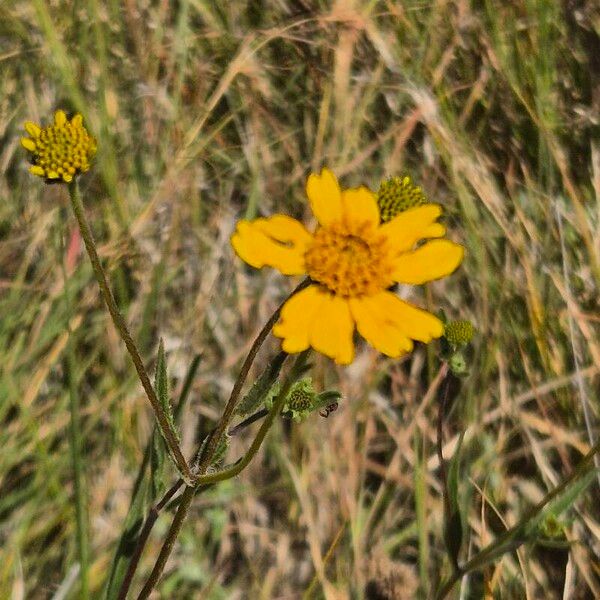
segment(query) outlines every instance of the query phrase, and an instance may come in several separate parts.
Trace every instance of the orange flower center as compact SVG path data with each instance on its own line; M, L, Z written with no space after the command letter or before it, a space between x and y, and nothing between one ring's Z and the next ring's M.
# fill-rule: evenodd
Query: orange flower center
M393 283L391 258L385 238L369 222L356 222L348 223L340 221L318 229L314 235L313 240L304 257L308 275L315 281L321 283L337 296L352 297L370 295L386 289Z

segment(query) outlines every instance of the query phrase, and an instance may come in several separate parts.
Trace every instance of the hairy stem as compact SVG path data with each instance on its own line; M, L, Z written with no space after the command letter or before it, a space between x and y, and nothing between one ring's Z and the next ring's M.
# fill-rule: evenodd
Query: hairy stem
M286 378L279 393L261 426L249 449L241 460L232 467L216 473L203 476L198 481L198 486L202 486L231 478L241 472L251 461L258 451L276 416L280 413L290 389L297 377L305 361L307 353L302 353L296 360L295 364ZM137 600L145 600L149 596L161 575L188 511L195 492L195 488L187 487L182 494L178 508L151 575L139 595Z
M151 532L161 512L167 505L179 489L184 485L184 481L180 478L172 486L158 503L150 509L138 538L134 552L130 560L129 566L118 595L118 600L125 600L141 557L144 548ZM270 412L266 409L261 409L228 431L228 435L236 435L249 426L259 420L267 416Z
M201 483L197 479L204 474L209 465L223 435L229 426L240 398L241 391L254 360L260 348L271 331L274 325L279 318L282 307L289 298L311 284L308 278L301 282L279 306L270 318L265 324L255 340L242 366L223 413L208 443L198 468L195 484Z
M177 510L151 574L139 595L137 600L142 600L148 598L159 579L166 563L169 557L187 514L195 492L195 488L187 486L181 496L181 499Z
M142 552L154 525L161 511L176 493L184 482L180 479L171 487L163 497L160 502L151 508L140 533L136 547L129 564L127 572L124 578L119 591L118 600L125 600L141 557Z
M125 600L129 591L143 551L152 530L161 512L185 482L180 477L175 483L164 495L162 499L151 508L137 539L135 549L130 559L125 576L121 584L118 595L118 600ZM192 387L194 378L200 363L200 355L196 354L192 360L185 378L174 413L175 423L179 422L182 413ZM152 450L154 437L156 433L156 427L145 450L144 456L137 479L138 483L143 479ZM135 491L131 504L135 504Z
M249 462L256 452L273 421L274 416L268 422L268 427L263 423L257 437L261 436L259 442L256 438L248 452L240 462L244 465L238 469L236 465L227 472L227 476L217 477L218 473L205 475L206 471L210 465L221 438L229 426L240 398L241 391L253 362L257 354L279 317L282 307L289 298L311 284L308 278L300 283L277 308L256 337L241 368L223 413L215 429L211 435L201 458L193 485L188 485L181 496L179 505L173 521L150 576L139 595L139 600L147 598L160 578L185 518L197 487L232 477L241 471Z
M450 384L450 377L448 374L448 363L444 362L441 369L442 376L444 379L443 384L442 395L439 403L437 425L437 452L440 468L440 475L442 483L442 490L445 521L446 527L452 517L452 509L448 486L448 479L445 462L443 454L443 423L445 418L448 395ZM459 569L458 560L457 556L451 556L453 570L458 571Z
M231 478L240 473L251 461L258 451L276 416L280 413L290 389L296 378L297 369L294 368L288 376L272 406L265 418L251 445L244 456L233 465L220 471L203 475L197 479L197 485L202 486L211 484Z
M177 437L159 402L136 345L131 336L125 321L116 303L97 252L91 229L87 220L78 187L77 182L75 181L68 185L72 208L78 222L81 233L94 273L112 320L124 343L131 357L140 380L154 411L161 432L168 446L170 453L186 483L190 483L194 480L189 466L181 451Z

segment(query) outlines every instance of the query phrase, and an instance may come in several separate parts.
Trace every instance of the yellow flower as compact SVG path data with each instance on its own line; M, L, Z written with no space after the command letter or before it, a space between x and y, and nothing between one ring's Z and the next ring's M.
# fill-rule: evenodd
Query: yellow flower
M29 151L32 164L29 170L32 174L42 177L51 182L58 181L71 182L74 176L89 170L91 160L96 152L96 141L87 131L83 125L82 116L77 113L69 122L64 111L56 110L54 117L54 124L45 127L41 127L33 122L25 122L24 127L30 137L21 137L21 143L24 148Z
M305 190L319 226L311 234L301 223L285 215L239 222L230 242L240 258L255 268L272 267L287 275L308 274L312 284L290 298L282 308L280 319L273 329L274 334L282 339L282 349L288 353L297 353L310 347L332 358L339 364L349 364L354 358L353 327L373 346L390 357L397 357L413 349L413 340L428 342L443 335L445 326L437 317L402 300L389 289L394 283L420 284L446 276L457 268L463 257L463 247L445 239L434 239L416 247L417 241L432 238L443 238L445 227L436 222L442 210L437 204L426 204L403 211L390 221L382 224L376 195L365 187L341 190L336 177L326 168L319 174L310 174Z

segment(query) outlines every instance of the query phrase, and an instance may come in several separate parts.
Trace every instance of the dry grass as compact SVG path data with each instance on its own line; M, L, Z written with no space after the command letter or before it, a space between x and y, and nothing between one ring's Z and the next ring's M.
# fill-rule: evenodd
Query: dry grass
M23 120L46 120L56 106L81 110L100 142L96 169L82 180L83 191L118 297L149 364L153 363L159 335L164 337L176 391L195 352L203 355L181 434L188 454L218 415L253 335L289 288L279 274L249 271L233 256L227 240L236 217L284 211L299 217L307 211L302 184L308 172L327 163L349 186L363 182L375 187L383 176L409 172L445 210L451 237L465 244L469 254L457 275L431 288L431 304L477 325L469 378L464 381L446 430L446 456L451 456L460 432L466 430L459 487L466 518L468 554L488 542L570 471L598 433L600 235L600 149L598 143L600 16L592 0L572 0L564 11L546 0L391 2L300 0L225 2L9 0L0 6L0 415L0 596L16 598L77 597L72 473L68 441L68 391L62 380L67 321L75 331L82 399L92 547L91 586L99 598L128 507L131 490L152 425L151 415L130 363L102 307L86 257L81 254L63 186L44 186L27 174L19 141ZM333 371L330 361L316 360L315 378L319 385L338 385L346 400L336 413L272 431L265 451L242 476L197 498L156 597L171 598L300 598L302 594L329 599L427 597L447 568L442 537L442 500L435 448L436 391L429 388L424 347L401 362L387 360L363 346L352 367ZM529 544L464 582L465 597L526 598L600 598L600 528L596 486L560 517L565 529L559 544ZM78 295L75 315L65 311L58 241L63 233L71 244L72 284ZM162 517L143 558L140 576L149 571L169 521ZM260 354L262 364L277 345ZM231 458L243 449L237 440Z

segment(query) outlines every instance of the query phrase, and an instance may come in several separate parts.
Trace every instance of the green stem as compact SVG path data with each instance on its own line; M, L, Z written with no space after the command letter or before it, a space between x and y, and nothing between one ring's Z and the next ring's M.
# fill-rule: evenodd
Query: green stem
M533 518L537 517L546 506L560 495L575 481L588 472L590 468L594 467L594 457L600 453L600 440L598 440L573 471L557 486L551 491L538 503L529 509L520 521L502 534L493 542L474 556L454 573L442 586L436 596L437 600L443 600L450 592L458 580L470 572L482 568L500 556L507 552L516 550L527 541L525 534L527 526Z
M286 398L292 385L297 378L297 374L299 370L299 366L304 359L302 353L298 358L292 370L286 379L280 391L247 452L240 460L233 465L218 472L203 475L198 478L196 482L196 486L204 486L232 478L239 474L251 461L259 450L262 443L274 420L284 406Z
M241 460L230 468L213 474L203 475L197 479L196 488L187 487L181 496L176 514L164 542L152 572L150 576L139 595L137 600L145 600L153 590L163 571L188 511L195 492L200 487L234 477L242 471L251 461L258 451L276 416L280 413L292 385L297 378L305 363L308 352L304 352L298 356L293 367L284 382L279 393L261 426L249 449Z
M81 233L94 273L112 320L124 343L131 357L140 380L154 411L161 432L166 442L172 457L186 483L191 484L194 479L188 464L182 453L175 433L159 402L138 350L130 334L124 318L117 305L100 262L90 226L86 218L77 183L75 181L68 186L72 208L78 222Z
M194 494L198 486L205 485L205 479L211 476L203 476L209 466L223 434L227 429L235 412L243 386L256 355L278 319L282 308L289 298L310 285L311 280L307 278L298 285L278 307L270 318L265 324L254 341L244 362L239 373L223 413L203 453L193 485L188 484L181 496L179 506L164 543L151 574L139 595L139 599L147 598L158 581L161 575L186 516ZM266 434L268 428L264 430L259 445L255 448L255 440L247 454L252 453L250 457L254 456ZM261 435L265 424L264 423L256 436ZM240 471L238 470L229 476L232 477ZM272 418L269 422L269 428L272 422ZM218 477L215 481L221 481Z
M249 371L260 348L271 331L274 325L279 318L282 307L289 298L311 284L310 279L307 278L302 281L279 306L270 318L265 324L255 340L242 366L223 413L215 429L213 434L208 442L201 461L198 467L195 484L196 485L210 464L213 456L225 431L227 430L235 412L239 400L240 394L247 377Z
M143 600L148 598L162 574L164 567L171 553L174 544L180 531L195 493L195 488L187 486L181 496L179 505L153 569L152 573L138 596L138 600Z
M160 501L154 506L150 510L136 544L136 548L130 560L129 566L119 592L118 600L124 600L127 596L130 587L142 553L153 527L161 512L169 502L174 495L184 484L183 480L180 478L167 492ZM266 409L262 409L247 419L228 431L228 435L236 435L245 428L268 415L269 411ZM148 461L150 445L144 457L144 463ZM179 404L175 411L177 417ZM144 470L142 466L142 475Z
M179 478L158 503L150 508L143 527L138 536L134 552L128 559L129 564L119 587L118 600L125 600L129 591L143 551L153 527L161 512L171 499L184 484L183 479ZM174 409L174 420L178 424L192 387L195 376L200 363L201 356L197 353L191 362L180 393L178 401ZM134 488L130 504L130 511L127 516L129 520L133 508L139 504L138 495L146 495L146 488L142 484L146 472L146 468L151 456L156 431L155 427L145 450ZM113 566L110 578L111 586L118 568L119 556L127 556L123 549L127 539L128 529L126 528L122 534L117 550L117 554L113 562ZM113 589L109 586L107 596L109 598ZM152 496L150 500L155 502L156 498ZM119 584L115 583L114 589Z
M77 548L80 566L79 578L80 582L80 599L85 600L89 598L89 583L88 579L89 561L89 550L87 514L87 504L81 432L80 403L77 381L77 364L74 346L74 334L67 320L68 335L66 347L65 373L68 385L70 404L70 446L74 477L74 490ZM67 307L67 319L72 317L72 306L68 276L64 262L65 245L61 236L61 256L60 261L64 279L64 294Z

